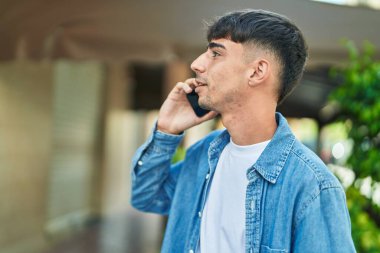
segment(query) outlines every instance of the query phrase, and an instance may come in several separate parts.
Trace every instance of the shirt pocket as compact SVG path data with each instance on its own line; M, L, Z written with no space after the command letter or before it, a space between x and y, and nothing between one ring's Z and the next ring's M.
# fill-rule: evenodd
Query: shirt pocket
M288 253L288 251L284 249L276 249L270 248L270 247L265 245L261 245L260 253Z

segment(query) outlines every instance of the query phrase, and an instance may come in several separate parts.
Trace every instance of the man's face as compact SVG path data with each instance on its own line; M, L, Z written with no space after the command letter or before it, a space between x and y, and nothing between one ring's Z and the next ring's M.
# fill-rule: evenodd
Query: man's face
M192 70L196 73L196 79L199 86L195 89L199 96L199 103L202 107L216 111L221 113L233 110L236 106L241 107L244 100L244 95L247 94L246 90L248 85L247 74L248 65L244 57L244 49L242 44L226 39L217 39L210 42L206 52L200 55L191 65Z

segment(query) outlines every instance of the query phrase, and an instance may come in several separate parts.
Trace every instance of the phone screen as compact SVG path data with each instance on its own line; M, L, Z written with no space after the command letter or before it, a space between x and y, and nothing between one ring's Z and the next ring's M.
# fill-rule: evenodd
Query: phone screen
M202 117L203 116L209 112L211 111L204 109L200 107L198 103L198 99L199 97L197 93L193 90L192 92L186 95L189 102L193 109L195 113L198 117Z

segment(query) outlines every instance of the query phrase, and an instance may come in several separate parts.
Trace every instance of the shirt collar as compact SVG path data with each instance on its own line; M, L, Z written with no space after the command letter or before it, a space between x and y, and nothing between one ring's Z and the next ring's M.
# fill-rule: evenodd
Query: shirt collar
M247 176L249 180L254 177L252 174L255 168L259 174L265 179L270 182L274 184L277 180L285 164L292 147L295 141L295 137L291 131L286 119L279 113L276 113L276 119L278 126L272 139L257 161L252 168L247 171Z

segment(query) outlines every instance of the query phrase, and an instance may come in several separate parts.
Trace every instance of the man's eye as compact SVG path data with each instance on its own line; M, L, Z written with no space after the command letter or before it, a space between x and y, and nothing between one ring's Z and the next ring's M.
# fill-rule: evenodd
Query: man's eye
M214 51L211 52L213 58L214 57L215 59L215 57L220 56L220 54Z

